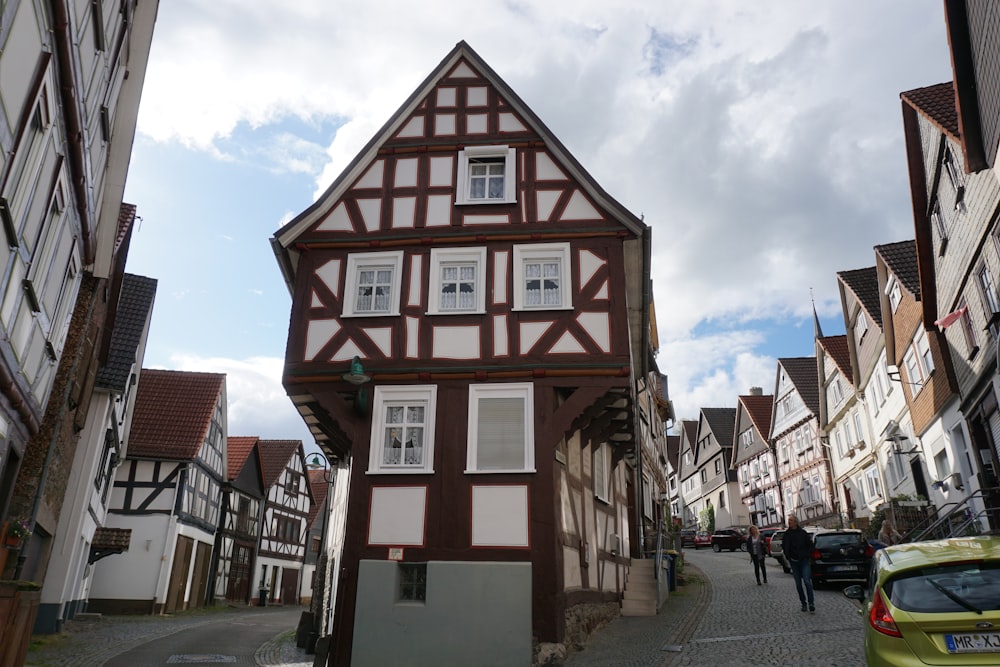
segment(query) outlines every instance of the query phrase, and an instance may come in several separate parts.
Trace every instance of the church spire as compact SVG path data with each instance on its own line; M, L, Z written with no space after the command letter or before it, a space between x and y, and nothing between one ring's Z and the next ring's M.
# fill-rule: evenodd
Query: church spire
M822 338L823 334L816 309L812 288L810 288L810 296L812 304L813 313L814 319L814 335L816 339Z

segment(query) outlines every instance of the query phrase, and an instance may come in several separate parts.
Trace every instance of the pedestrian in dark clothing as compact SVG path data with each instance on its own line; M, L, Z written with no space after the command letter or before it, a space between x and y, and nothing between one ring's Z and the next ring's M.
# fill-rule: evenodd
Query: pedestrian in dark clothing
M761 537L759 529L756 525L750 525L749 534L746 541L747 550L750 555L754 568L757 585L761 585L761 581L763 578L763 583L767 584L767 576L765 566L765 560L767 556L767 551L764 539Z
M791 569L795 583L802 611L815 612L813 585L811 579L811 563L813 547L813 541L811 535L799 526L797 518L793 513L787 516L788 528L784 535L782 546L783 554Z

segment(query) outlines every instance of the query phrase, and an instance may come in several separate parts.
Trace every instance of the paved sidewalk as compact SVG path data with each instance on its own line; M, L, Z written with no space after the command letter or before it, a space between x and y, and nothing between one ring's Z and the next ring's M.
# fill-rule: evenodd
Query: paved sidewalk
M651 617L618 617L592 635L583 650L573 653L564 664L569 667L665 667L671 664L691 637L711 599L711 585L703 572L688 560L684 567L683 579L687 584L680 585L671 593L658 615Z
M193 628L229 620L250 614L288 615L288 628L258 648L254 656L254 663L261 667L311 667L313 657L295 645L295 630L302 607L269 607L265 608L235 608L196 610L175 615L153 616L104 616L90 620L74 620L66 623L62 632L56 635L33 636L25 664L30 667L95 667L114 657L150 641Z

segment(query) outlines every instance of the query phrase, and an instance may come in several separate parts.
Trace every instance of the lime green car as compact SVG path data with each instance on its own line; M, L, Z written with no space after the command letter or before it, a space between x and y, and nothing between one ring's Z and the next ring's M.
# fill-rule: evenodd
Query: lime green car
M879 550L874 554L867 586L857 585L844 589L845 596L863 603L860 612L866 616L865 637L865 655L869 667L899 667L935 665L1000 665L1000 536L979 536L903 544Z

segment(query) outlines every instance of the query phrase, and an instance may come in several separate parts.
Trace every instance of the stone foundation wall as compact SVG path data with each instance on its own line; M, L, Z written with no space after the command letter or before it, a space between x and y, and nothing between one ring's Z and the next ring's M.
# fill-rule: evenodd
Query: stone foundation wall
M592 633L620 615L620 606L618 602L612 601L611 602L578 604L568 608L565 613L566 623L565 645L571 650L578 650L582 648L586 641Z

